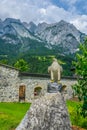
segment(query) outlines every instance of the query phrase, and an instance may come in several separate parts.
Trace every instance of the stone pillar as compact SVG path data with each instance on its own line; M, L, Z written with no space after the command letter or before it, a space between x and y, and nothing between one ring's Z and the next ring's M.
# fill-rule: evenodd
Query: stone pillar
M35 100L32 105L30 109L26 114L24 118L17 128L15 129L18 130L71 130L70 122L67 110L63 97L62 98L61 93L57 92L59 93L48 93L44 96L39 99Z

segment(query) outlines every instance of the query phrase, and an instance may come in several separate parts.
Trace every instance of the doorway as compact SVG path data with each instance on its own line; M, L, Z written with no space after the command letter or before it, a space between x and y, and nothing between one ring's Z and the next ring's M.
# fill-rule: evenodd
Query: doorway
M21 101L25 101L25 85L20 85L19 88L19 103Z

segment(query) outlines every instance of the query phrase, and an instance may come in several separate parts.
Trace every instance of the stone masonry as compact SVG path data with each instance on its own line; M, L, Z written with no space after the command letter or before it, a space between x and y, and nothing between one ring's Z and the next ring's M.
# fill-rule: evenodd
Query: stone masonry
M18 85L19 80L18 75L18 70L14 69L15 68L10 68L7 66L3 66L5 65L1 66L0 67L0 102L13 102L11 101L15 102L13 101L18 101L18 95L19 97L18 92L18 88L19 90Z

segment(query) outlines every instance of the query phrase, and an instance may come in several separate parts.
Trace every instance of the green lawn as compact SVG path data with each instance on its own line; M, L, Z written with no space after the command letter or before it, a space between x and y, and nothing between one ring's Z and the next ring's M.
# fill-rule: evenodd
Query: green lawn
M30 103L0 103L0 130L14 130L20 122L29 108L30 107Z
M81 109L80 108L81 102L71 101L67 101L68 113L69 111L70 118L72 125L80 126L81 128L85 128L87 130L87 116L85 119L82 115L81 117L81 113L80 115Z

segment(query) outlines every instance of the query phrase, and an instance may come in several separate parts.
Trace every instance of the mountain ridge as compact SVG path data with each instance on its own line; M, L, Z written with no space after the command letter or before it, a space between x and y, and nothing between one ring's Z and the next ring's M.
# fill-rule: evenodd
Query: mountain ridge
M7 17L4 21L0 20L0 39L3 40L3 47L6 44L11 44L16 46L17 45L21 47L16 51L23 53L21 52L31 51L31 53L33 48L33 52L36 52L36 50L34 49L38 48L38 52L40 48L41 49L43 50L43 47L47 52L47 50L55 54L55 51L57 54L57 52L61 54L74 54L78 49L79 43L83 41L86 35L78 30L77 30L75 26L71 24L66 22L67 21L61 20L60 22L49 24L44 22L37 25L36 24L32 22L28 23L22 22L18 19L8 18Z

